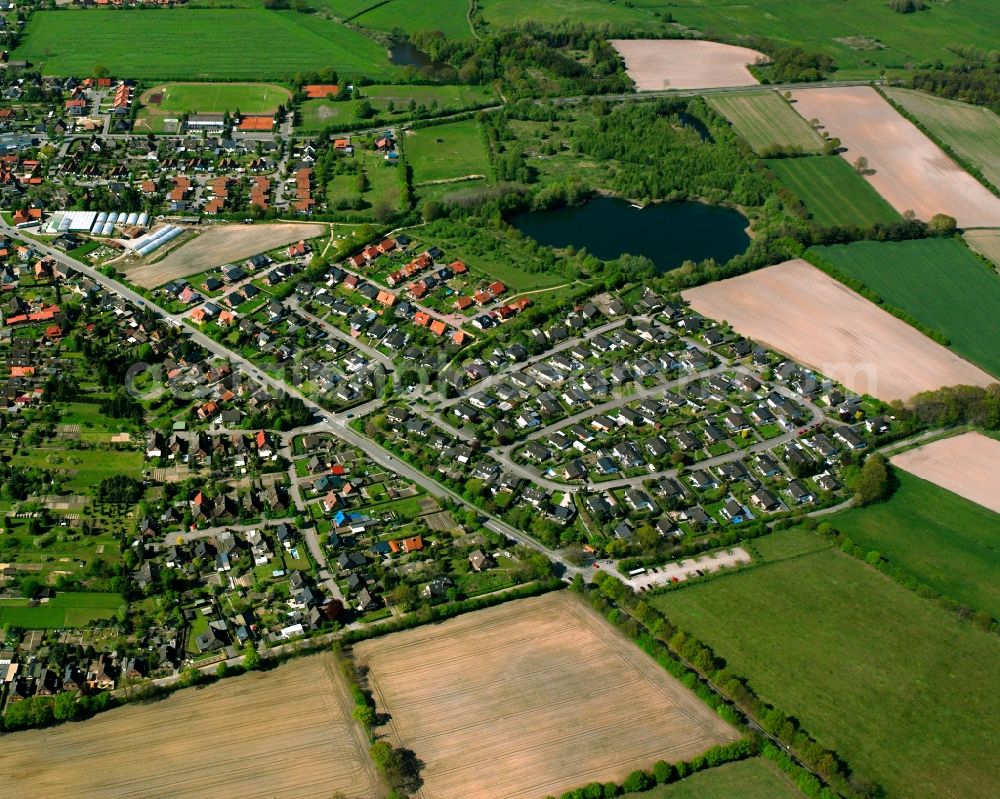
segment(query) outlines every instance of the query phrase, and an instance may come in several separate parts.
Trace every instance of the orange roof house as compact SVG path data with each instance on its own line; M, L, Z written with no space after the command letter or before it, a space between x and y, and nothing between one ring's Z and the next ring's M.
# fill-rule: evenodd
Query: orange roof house
M419 311L415 313L413 321L416 325L423 327L427 327L430 322L430 317L428 313L424 311Z
M430 323L430 328L431 332L439 336L443 335L445 333L447 328L444 322L441 322L440 320L436 320Z
M461 260L457 260L452 263L449 266L453 274L458 275L467 273L468 269L465 263Z
M468 337L464 331L460 330L456 330L453 334L451 338L453 343L459 346L463 345Z
M19 377L29 377L34 375L35 371L35 366L10 366L10 377L16 378Z
M423 545L422 536L418 535L398 540L391 540L389 543L390 548L393 553L397 553L401 552L406 553L423 550Z
M396 302L396 296L390 292L382 290L380 290L376 297L376 301L383 306L390 307Z

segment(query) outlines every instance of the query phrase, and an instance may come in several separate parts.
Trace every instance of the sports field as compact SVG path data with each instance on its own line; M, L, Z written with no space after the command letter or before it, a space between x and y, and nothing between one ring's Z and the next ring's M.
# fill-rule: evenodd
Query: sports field
M819 226L855 225L865 227L873 223L899 221L902 217L843 159L835 155L767 160L767 165L779 180L801 200L812 220Z
M459 40L472 38L472 32L467 18L468 6L466 0L435 0L431 3L424 0L389 0L389 2L379 5L353 18L353 22L364 27L385 31L401 29L411 34L423 31L441 31L447 38Z
M331 653L300 658L265 673L255 672L197 689L184 689L159 702L131 705L103 713L93 719L48 730L33 730L4 736L4 768L0 770L0 795L7 797L45 797L49 799L95 799L112 796L121 799L186 799L193 796L268 799L279 797L367 799L385 794L366 752L368 744L359 725L350 718L352 704Z
M937 97L920 91L901 88L890 88L885 91L892 100L904 108L937 138L949 147L960 157L980 170L986 179L996 186L1000 186L1000 118L987 108Z
M864 549L878 551L893 564L902 568L943 595L977 610L983 610L1000 619L1000 515L901 469L895 469L899 483L897 489L888 501L850 510L826 519L838 530L848 536Z
M141 79L242 79L255 80L288 79L297 72L330 67L342 73L387 79L398 69L389 63L385 50L366 36L320 16L252 8L221 8L189 9L184 7L136 13L90 9L35 12L26 27L22 41L13 58L26 59L42 66L46 75L89 75L97 63L106 66L113 73Z
M988 52L996 47L996 32L1000 26L1000 6L993 0L962 0L958 2L931 2L927 11L903 14L891 10L887 3L868 0L808 0L802 3L783 0L758 0L736 3L731 0L672 0L668 8L676 22L722 38L762 36L783 44L799 45L807 51L821 51L833 56L839 68L835 75L839 78L875 76L882 67L898 73L911 64L932 63L939 59L947 63L960 62L955 50L962 43ZM662 8L663 4L657 0L633 0L638 8Z
M476 120L464 120L436 126L407 131L403 143L403 151L413 170L414 183L451 179L471 175L487 176L489 172L489 159L481 128Z
M660 758L673 762L689 759L714 745L737 740L739 734L576 596L564 591L509 603L449 620L359 643L354 648L355 661L367 671L378 710L390 714L388 732L395 744L410 748L424 762L422 795L439 799L539 797L556 794L592 781L622 780L633 768L647 768Z
M1000 780L1000 759L995 757L995 742L1000 732L1000 639L959 620L932 601L921 598L870 567L832 548L736 573L650 599L672 621L710 645L734 673L745 677L761 696L797 719L820 743L838 752L859 774L880 783L892 797L986 797Z
M948 337L955 352L995 375L1000 375L1000 351L997 322L1000 317L1000 277L956 239L930 239L904 242L863 242L814 248L810 251L842 272L861 281L889 304L903 310L924 324Z
M728 764L697 773L677 783L658 786L647 792L624 794L624 799L801 799L802 795L788 779L770 762L760 757Z
M135 126L137 130L162 131L164 119L177 118L186 113L218 113L239 111L245 114L275 113L279 105L291 99L291 91L275 84L210 82L212 83L172 83L156 86L144 92L138 101L142 107L137 116Z
M0 599L0 627L7 624L28 629L54 629L84 627L97 620L114 618L118 609L124 607L123 597L116 593L81 593L60 592L54 597L32 607L28 606L28 600L20 599Z
M824 140L816 130L792 108L790 104L775 91L758 91L754 92L712 95L707 97L709 105L728 120L743 139L758 153L768 150L775 150L814 153L823 152Z

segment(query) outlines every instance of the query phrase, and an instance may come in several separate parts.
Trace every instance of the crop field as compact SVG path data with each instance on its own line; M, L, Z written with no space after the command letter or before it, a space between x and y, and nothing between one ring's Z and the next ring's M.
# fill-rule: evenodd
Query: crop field
M274 11L257 8L159 9L153 14L91 9L68 9L34 14L26 27L22 42L13 58L26 59L42 66L46 75L83 75L92 73L95 64L103 64L114 74L147 79L206 79L255 80L288 79L297 72L330 67L342 73L383 79L397 72L382 48L365 36L326 18L289 11Z
M841 140L843 158L855 166L860 158L867 159L866 179L900 214L912 209L920 219L928 220L937 213L944 213L956 218L959 227L1000 227L1000 200L950 158L930 139L901 115L870 86L796 90L793 94L794 108L807 120L817 119L827 129L828 134Z
M947 336L954 351L991 373L1000 377L1000 348L997 341L997 321L1000 317L1000 277L956 239L933 239L928 240L897 242L864 242L815 248L811 251L840 271L861 281L889 304L905 311L925 325Z
M224 264L241 261L253 255L295 242L320 236L326 231L325 225L305 223L286 224L222 225L212 227L184 245L172 251L161 260L126 270L128 280L147 289L161 285L171 280L197 274Z
M727 321L737 331L806 364L859 394L869 394L886 401L907 399L919 392L957 384L986 385L993 381L989 375L806 262L796 259L748 274L687 290L682 294L696 311L712 318Z
M840 78L875 77L882 67L899 73L910 64L931 63L939 59L948 64L961 61L951 48L961 43L988 51L996 47L995 32L1000 24L1000 7L992 0L964 0L960 3L930 3L926 11L909 14L894 13L887 4L865 0L811 0L799 3L786 0L755 0L751 3L734 3L730 0L672 0L669 10L678 23L718 37L762 36L783 44L799 45L809 52L822 51L834 57L839 68L835 75ZM663 7L655 0L634 0L637 7Z
M942 487L995 512L1000 514L1000 492L998 488L997 468L1000 463L1000 441L975 432L969 432L962 435L941 440L904 452L892 458L892 463L902 469Z
M801 799L802 795L792 783L770 762L761 758L753 758L699 772L677 783L658 786L647 792L623 794L625 799Z
M932 483L914 476L900 468L895 471L900 484L888 501L843 512L827 519L833 526L867 550L875 550L943 595L975 609L985 610L995 617L1000 617L1000 514L982 507Z
M367 799L383 792L366 754L367 741L350 714L351 704L331 653L297 659L266 673L251 673L198 689L186 689L153 704L136 704L104 713L87 722L9 735L4 738L5 767L0 773L0 793L6 796L44 796L48 799L88 799L111 796L124 799L220 796L264 799L281 796L327 799L339 792L350 799ZM141 756L137 756L135 731L142 731Z
M97 620L114 618L117 611L125 605L122 595L115 593L78 593L60 592L54 597L32 607L26 599L0 599L0 626L8 625L29 629L55 629L85 627Z
M142 108L138 114L135 126L137 130L163 131L163 121L168 118L178 118L185 113L216 113L240 111L245 114L274 113L280 105L291 98L290 90L274 84L252 83L173 83L157 86L144 92L139 99Z
M414 181L417 185L422 182L447 180L472 175L485 176L489 174L489 159L487 149L480 126L476 120L465 120L435 126L407 131L403 143L403 151L412 167Z
M992 262L994 266L1000 268L1000 230L994 230L979 229L964 232L963 237L970 248Z
M737 734L687 690L573 595L560 592L467 614L444 623L390 635L354 646L357 664L369 668L369 679L379 710L391 714L390 731L397 744L411 748L423 762L424 794L440 799L486 796L501 798L551 795L591 781L622 780L633 768L648 767L659 758L672 762L687 759L717 744L736 740Z
M980 170L986 179L995 186L1000 186L1000 117L986 108L935 96L916 90L897 88L889 88L885 92L892 100L904 108L936 137L949 147L960 157Z
M758 153L770 148L808 153L821 153L824 147L824 139L809 123L793 110L792 106L774 90L741 93L710 95L706 98L710 106L728 120L740 136Z
M652 13L651 9L634 7L609 0L547 0L543 4L533 0L484 0L481 4L484 19L492 29L517 26L527 17L544 24L553 24L565 20L575 21L590 20L622 25L636 31L653 31L665 28L664 23Z
M887 796L973 797L989 795L983 789L1000 781L1000 761L993 754L1000 727L1000 639L958 619L933 602L922 598L864 564L836 550L830 549L758 567L652 598L669 619L710 646L765 699L795 717L822 744L838 752L859 774L884 786Z
M353 20L356 24L377 30L388 31L401 29L411 34L422 31L441 31L447 38L459 40L472 38L472 32L467 18L468 6L466 0L435 0L432 4L422 0L391 0L386 3L375 7L357 16Z
M431 107L434 102L441 111L453 110L458 111L499 100L490 87L457 85L367 85L362 88L363 96L380 116L388 122L409 116L408 106L411 100L419 106ZM331 101L324 99L306 100L299 108L301 118L297 127L304 132L322 131L327 125L355 122L359 100ZM387 105L391 101L394 105L394 111L390 112Z
M755 85L759 82L746 67L765 57L760 52L747 48L707 41L691 40L623 39L610 41L622 57L629 75L633 80L637 90L690 89Z
M901 217L851 166L837 155L768 160L767 165L781 183L788 187L802 202L814 222L820 226L856 225L865 227L873 223L899 221Z

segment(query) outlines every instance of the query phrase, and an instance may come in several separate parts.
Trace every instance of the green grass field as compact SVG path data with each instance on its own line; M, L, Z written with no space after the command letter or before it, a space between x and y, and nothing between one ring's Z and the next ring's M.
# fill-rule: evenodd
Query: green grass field
M850 510L827 519L833 526L867 550L875 550L943 595L977 610L985 610L995 617L1000 617L1000 515L897 468L899 488L887 502Z
M471 38L472 34L467 17L468 5L466 0L436 0L430 3L425 0L391 0L385 4L377 6L353 19L356 24L377 30L390 31L399 28L410 34L422 31L440 31L449 39L461 40Z
M958 239L931 239L905 242L865 242L816 248L810 250L842 272L863 282L888 303L907 312L922 323L948 337L955 352L995 375L1000 375L1000 344L997 332L997 321L1000 317L1000 277L980 260Z
M868 0L810 0L806 2L790 2L786 0L757 0L751 3L734 3L730 0L673 0L668 7L677 23L696 28L711 37L734 39L744 36L762 36L783 44L797 44L809 51L820 51L832 55L839 67L838 78L876 75L884 67L898 72L910 64L930 64L939 59L949 64L962 60L950 48L966 45L988 51L996 48L996 31L1000 25L1000 6L993 0L963 0L959 2L931 2L927 11L905 14L892 11L887 3ZM642 8L663 7L657 0L634 0L635 6Z
M379 115L388 122L409 117L408 105L412 99L418 106L423 105L430 109L435 101L439 109L459 111L468 108L499 101L494 91L490 87L453 85L370 85L362 88L363 95ZM353 100L334 102L323 99L305 101L300 107L301 118L297 128L304 132L319 132L332 123L349 123L355 121L358 101ZM394 102L394 112L388 112L388 101Z
M28 607L28 600L14 599L0 599L0 625L8 624L29 629L54 629L86 626L96 620L113 618L118 610L125 604L121 594L109 593L68 593L64 592L34 607Z
M95 9L43 11L33 15L13 58L24 58L42 66L46 75L90 75L97 63L108 67L112 74L136 78L185 80L211 79L256 80L287 79L300 71L331 67L342 73L387 79L398 69L389 63L385 51L372 40L329 19L288 11L271 11L260 8L159 9L152 13L125 13Z
M402 165L391 165L386 163L381 155L371 152L359 152L355 157L363 161L365 174L368 180L368 189L359 195L357 188L357 176L350 174L337 175L327 184L326 191L328 200L333 203L342 198L361 196L365 203L365 207L357 210L343 210L336 212L353 221L372 221L375 207L384 204L395 210L400 206L402 185L401 178Z
M768 148L780 148L784 151L795 150L806 153L821 153L824 147L824 139L813 127L794 110L792 106L775 91L759 91L743 93L708 96L709 105L728 120L743 139L758 153Z
M9 461L12 465L22 467L36 467L66 476L65 490L76 493L85 493L103 479L115 474L125 474L137 477L141 474L144 458L142 452L132 451L84 450L68 450L57 443L50 446L40 447L22 447Z
M745 676L762 697L801 720L802 725L824 745L838 752L860 774L883 785L888 796L984 796L1000 779L1000 760L992 755L1000 728L1000 640L960 621L931 601L923 599L864 564L835 550L827 550L750 569L651 599L672 621L713 647L734 673Z
M872 223L900 221L901 215L840 156L830 155L798 158L770 159L766 163L775 176L801 200L812 219L818 226L851 225L866 226Z
M960 157L980 170L986 179L996 186L1000 186L1000 117L985 108L934 96L920 91L900 88L886 89L886 94L895 102L904 108L936 137L947 145Z
M770 762L761 758L753 758L702 771L674 784L658 786L648 792L624 794L625 799L801 799L802 795L788 779Z
M644 3L627 4L602 0L547 0L543 4L533 0L484 0L481 4L484 19L492 29L515 26L528 17L549 25L563 20L605 22L620 25L636 31L652 31L666 28L663 20L653 15L653 9L640 7ZM663 4L659 4L658 10L663 10Z
M478 122L474 120L464 120L407 132L403 142L403 150L413 169L414 184L429 181L442 180L475 174L484 176L489 174L489 161L487 148Z
M381 0L314 0L311 4L318 9L330 11L334 15L341 18L349 19L369 9L378 4Z

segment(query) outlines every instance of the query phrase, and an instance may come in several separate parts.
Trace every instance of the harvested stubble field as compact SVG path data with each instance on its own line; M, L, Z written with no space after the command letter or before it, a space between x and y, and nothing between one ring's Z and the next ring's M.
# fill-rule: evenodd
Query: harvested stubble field
M367 744L362 729L351 719L351 704L332 653L298 659L267 673L253 673L197 690L188 688L160 702L110 711L84 723L68 724L51 730L20 732L3 738L4 768L0 770L0 796L78 799L113 796L117 799L137 799L202 796L271 799L276 796L328 798L339 790L352 799L367 799L380 793L378 779L366 755Z
M710 106L728 120L743 139L757 152L770 148L779 148L783 150L795 150L807 153L821 153L825 142L818 132L793 110L792 106L774 90L742 93L712 95L707 98Z
M320 236L326 231L323 225L312 223L295 223L291 224L268 224L215 226L198 235L195 239L172 251L161 260L126 270L126 275L130 281L144 288L152 288L172 280L199 273L232 262L238 262L253 255L295 242Z
M1000 514L1000 441L975 432L970 432L962 435L937 441L892 457L891 462L896 466Z
M806 262L796 259L745 275L695 288L682 293L696 311L709 317L727 322L741 334L762 342L859 393L869 394L886 401L908 399L918 392L961 384L985 386L994 381L989 375Z
M610 41L624 60L628 74L634 80L637 90L694 89L757 85L758 81L746 67L767 58L760 52L747 48L700 40L625 39Z
M960 157L980 170L985 178L995 186L1000 185L1000 117L986 108L935 96L916 90L900 88L889 88L885 92L891 99L919 121L933 135L949 147Z
M737 733L574 595L559 592L468 614L444 623L395 634L354 646L356 663L369 669L369 679L379 709L391 714L390 731L397 744L411 748L424 763L422 796L435 799L526 797L554 794L591 781L621 780L634 768L647 767L660 758L670 761L686 760L717 744L736 740Z
M899 212L913 210L920 219L929 220L934 214L944 213L954 217L960 227L1000 227L1000 200L960 167L915 126L902 116L871 87L840 87L801 90L793 92L796 110L807 120L818 119L832 136L839 138L843 144L842 156L854 165L859 157L866 157L871 172L867 178L878 192Z

